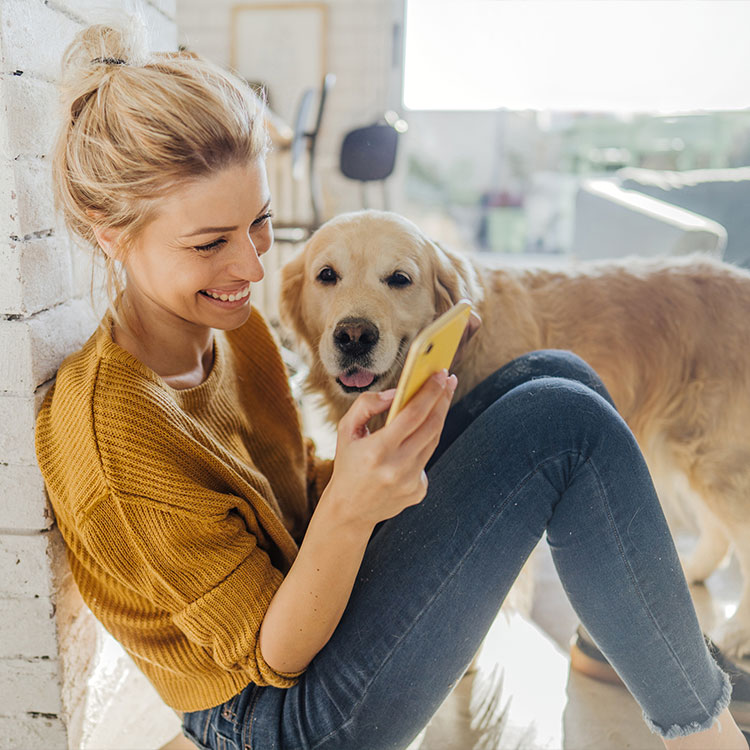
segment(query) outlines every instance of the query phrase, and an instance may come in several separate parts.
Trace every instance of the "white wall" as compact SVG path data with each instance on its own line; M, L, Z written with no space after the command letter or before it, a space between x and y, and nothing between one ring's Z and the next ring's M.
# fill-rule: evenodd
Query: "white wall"
M339 151L344 134L352 128L372 123L388 109L399 109L401 97L401 59L399 43L404 0L328 0L329 17L327 55L329 72L336 73L337 82L328 102L319 144L319 172L323 186L326 217L360 207L358 184L343 178L338 171ZM230 63L231 7L238 4L235 0L177 0L177 22L180 43L227 67ZM284 0L270 0L282 4ZM394 55L394 43L398 48Z
M63 50L79 28L96 17L101 7L118 8L130 6L123 0L4 0L0 1L0 237L0 509L0 748L79 746L86 712L91 710L87 681L95 667L96 629L72 582L35 460L33 437L35 415L62 359L86 340L96 324L88 300L88 273L53 214L50 174L50 153L56 120L58 67ZM176 36L174 0L142 0L155 49L176 49Z

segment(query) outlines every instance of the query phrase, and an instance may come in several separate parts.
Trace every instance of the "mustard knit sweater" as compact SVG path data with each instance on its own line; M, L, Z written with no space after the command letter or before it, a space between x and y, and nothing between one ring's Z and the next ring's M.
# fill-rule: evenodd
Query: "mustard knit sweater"
M113 341L109 317L79 352L66 359L38 417L36 433L37 457L67 550L72 572L85 602L155 686L167 705L187 712L218 705L251 683L289 688L299 675L274 672L263 660L257 641L265 610L294 559L315 503L331 474L331 462L315 459L312 443L302 437L299 418L278 348L260 313L254 308L247 323L233 332L215 332L214 364L208 378L197 387L178 391Z

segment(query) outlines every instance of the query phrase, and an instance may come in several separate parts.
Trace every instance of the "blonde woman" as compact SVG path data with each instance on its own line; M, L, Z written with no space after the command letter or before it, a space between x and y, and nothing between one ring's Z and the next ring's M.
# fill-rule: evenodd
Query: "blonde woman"
M366 422L389 406L393 393L362 393L339 425L335 461L319 461L303 436L276 342L251 300L273 240L261 104L239 80L197 56L147 54L134 31L94 25L79 33L64 57L64 111L54 163L56 197L70 229L105 257L111 275L112 307L86 345L64 362L37 421L37 452L75 579L87 604L149 678L166 703L184 714L184 733L200 748L367 750L404 747L417 735L466 669L524 560L545 530L570 597L588 630L642 706L647 722L669 748L747 748L727 709L732 686L706 650L668 532L637 446L590 367L566 352L537 352L505 367L452 410L438 446L456 380L444 372L432 378L392 424L370 435Z

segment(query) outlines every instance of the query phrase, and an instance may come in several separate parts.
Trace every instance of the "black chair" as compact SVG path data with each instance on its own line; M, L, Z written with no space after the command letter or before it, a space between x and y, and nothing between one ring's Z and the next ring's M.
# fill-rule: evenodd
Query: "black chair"
M292 140L290 146L292 189L292 218L297 215L294 184L301 180L305 173L305 160L307 163L307 186L310 202L310 220L295 220L274 222L274 232L277 242L300 242L308 238L322 223L322 200L319 179L315 169L317 140L321 127L327 99L336 81L336 76L330 73L325 75L321 85L316 118L312 130L307 129L315 93L313 88L304 89L300 97L295 115Z
M362 205L368 209L366 183L381 181L384 208L388 209L389 203L385 180L392 174L395 165L399 132L393 125L382 122L351 130L343 139L340 155L340 169L343 175L350 179L360 181Z

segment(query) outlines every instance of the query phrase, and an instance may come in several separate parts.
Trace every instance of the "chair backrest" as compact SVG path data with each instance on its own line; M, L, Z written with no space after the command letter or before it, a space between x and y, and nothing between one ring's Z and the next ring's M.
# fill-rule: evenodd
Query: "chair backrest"
M340 155L340 170L348 178L364 182L386 179L393 171L395 164L398 136L398 132L388 124L375 124L350 131L345 137L342 143Z
M324 77L321 85L317 115L313 130L306 133L309 149L309 186L313 218L312 223L315 228L321 224L322 199L319 182L316 177L315 170L316 146L322 122L328 96L336 81L336 74L328 73Z
M313 130L307 133L308 137L314 140L317 136L320 130L321 125L326 102L328 95L335 84L336 80L335 74L329 73L324 76L320 92L319 104L315 124Z
M303 224L297 221L287 226L275 221L275 229L280 230L297 230L304 231L317 229L321 222L322 204L319 182L315 173L315 155L317 138L323 118L327 98L336 80L336 76L330 73L325 75L321 85L317 113L313 129L308 131L308 124L315 94L315 89L311 87L303 90L298 102L293 125L293 133L290 145L291 172L293 181L301 180L305 172L305 164L307 164L308 185L313 221Z
M300 177L303 162L302 158L307 148L307 126L315 92L313 88L307 88L302 92L297 107L294 120L292 141L290 146L291 154L292 172L296 180Z

